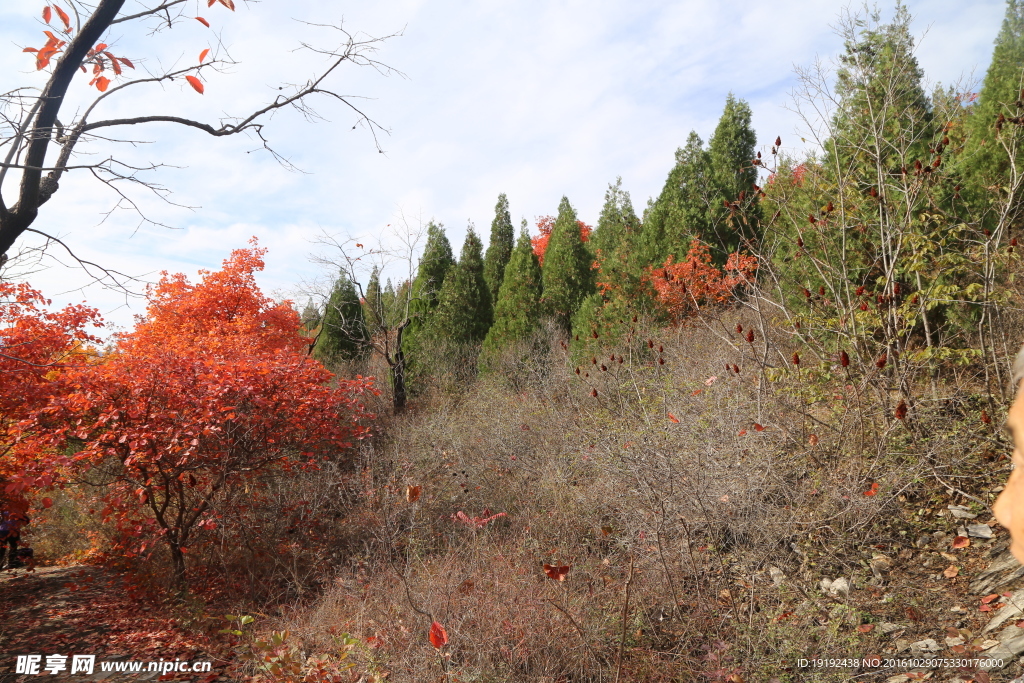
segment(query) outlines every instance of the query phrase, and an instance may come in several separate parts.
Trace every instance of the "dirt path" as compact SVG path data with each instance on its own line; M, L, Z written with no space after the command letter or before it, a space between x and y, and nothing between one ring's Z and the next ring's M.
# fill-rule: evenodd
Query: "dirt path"
M157 605L150 604L116 573L98 566L72 566L0 571L0 683L40 680L40 675L15 673L17 655L42 655L40 673L48 679L56 678L44 669L47 655L67 655L67 668L55 675L76 681L104 680L109 682L163 680L227 681L224 663L204 654L204 638L184 633ZM157 671L145 671L148 662L168 661L211 661L211 673L169 673L163 676ZM70 673L72 655L96 655L94 671L91 675ZM123 673L102 670L102 662L127 662L144 661L141 673Z

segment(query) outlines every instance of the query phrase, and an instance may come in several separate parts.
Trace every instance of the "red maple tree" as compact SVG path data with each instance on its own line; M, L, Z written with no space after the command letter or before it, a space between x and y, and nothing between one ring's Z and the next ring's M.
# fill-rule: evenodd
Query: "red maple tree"
M51 302L27 284L0 283L0 376L4 377L0 385L0 507L24 509L26 505L23 495L28 487L20 475L24 469L20 449L16 448L15 426L45 404L57 389L56 379L63 370L87 363L96 356L92 345L100 341L87 330L102 325L98 311L83 305L70 305L59 311L47 310ZM46 487L54 481L52 475L38 482Z
M116 523L121 550L132 555L162 541L170 553L176 586L185 586L185 555L202 530L215 528L219 516L239 502L240 490L265 471L317 467L318 461L342 452L369 433L366 423L372 417L360 401L360 394L374 391L371 378L336 379L305 352L310 340L300 334L301 320L288 302L276 303L259 293L253 274L263 268L264 249L252 248L234 251L220 272L201 271L202 281L193 285L182 275L167 275L149 292L147 314L103 362L77 367L62 373L66 388L21 426L23 447L38 454L28 474L40 475L56 471L80 472L106 483L103 519Z

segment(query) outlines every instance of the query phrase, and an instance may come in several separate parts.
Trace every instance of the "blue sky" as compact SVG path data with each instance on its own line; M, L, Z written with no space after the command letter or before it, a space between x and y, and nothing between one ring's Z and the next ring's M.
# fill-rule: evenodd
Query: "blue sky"
M253 234L270 250L260 286L277 297L302 298L301 288L324 274L308 255L324 250L313 242L322 233L367 244L395 244L386 226L442 221L457 253L470 220L486 239L498 193L507 193L514 222L556 212L559 199L566 194L583 220L595 223L608 185L620 175L638 210L660 191L678 148L692 128L707 140L729 91L751 103L757 135L767 146L780 134L787 148L801 147L801 121L791 109L796 67L830 62L843 48L833 29L847 3L824 0L782 0L774 3L734 0L617 1L583 0L394 0L390 2L237 2L237 12L191 0L185 14L206 16L213 29L190 20L173 31L150 35L126 23L108 37L115 53L145 68L194 63L201 49L227 50L238 63L223 74L210 72L202 97L181 81L105 102L96 117L173 113L215 123L219 116L243 113L273 98L279 83L304 81L323 61L314 54L294 50L300 41L332 47L338 36L300 22L343 23L348 30L375 36L402 33L380 44L375 57L403 73L384 76L368 68L343 68L330 83L336 92L370 98L354 101L391 133L380 137L383 154L345 106L325 99L312 102L325 121L308 122L296 112L281 112L267 123L266 136L302 173L284 170L250 138L214 138L166 124L129 131L141 145L98 143L78 150L132 161L172 164L145 177L171 190L170 200L195 209L170 206L135 188L128 191L150 218L169 227L140 226L137 214L118 210L103 220L118 198L85 172L71 173L34 226L60 236L83 257L151 281L163 270L194 275L198 268L214 268ZM976 82L983 76L1004 11L1004 0L918 0L909 2L919 59L929 83ZM21 47L41 44L40 0L0 3L0 91L45 82ZM81 272L52 261L29 280L60 304L88 300L116 325L127 327L142 303L92 285ZM64 111L87 105L92 93L83 74ZM125 7L137 12L142 3L129 0ZM883 17L892 15L891 5L880 5Z

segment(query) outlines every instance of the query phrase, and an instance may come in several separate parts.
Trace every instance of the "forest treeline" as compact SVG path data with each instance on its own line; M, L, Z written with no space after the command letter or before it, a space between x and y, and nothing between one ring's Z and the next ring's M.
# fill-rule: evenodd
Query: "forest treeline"
M905 364L926 369L933 381L943 365L984 361L993 368L993 390L1004 380L994 360L1007 357L1006 339L996 333L1013 266L1021 216L1021 132L1024 121L1024 7L1010 0L984 81L977 93L962 85L939 85L929 94L916 57L908 10L900 4L889 22L868 15L849 30L833 81L825 73L802 73L804 110L828 111L826 119L806 122L823 136L809 142L810 153L789 153L781 136L759 147L749 104L731 94L706 143L695 130L678 150L662 191L638 214L619 179L608 187L596 227L584 224L564 196L555 215L540 218L540 236L529 236L525 222L516 237L506 195L498 196L486 251L471 225L457 260L441 223L432 222L414 279L382 286L376 270L364 286L343 269L324 307L307 306L303 321L319 336L314 353L323 360L360 358L371 351L374 337L391 335L393 381L407 382L411 389L454 367L465 377L495 366L495 359L514 347L528 354L528 343L548 322L569 336L577 358L623 341L640 348L635 322L672 324L719 305L756 307L759 318L781 316L810 356L871 365L883 358L910 398Z

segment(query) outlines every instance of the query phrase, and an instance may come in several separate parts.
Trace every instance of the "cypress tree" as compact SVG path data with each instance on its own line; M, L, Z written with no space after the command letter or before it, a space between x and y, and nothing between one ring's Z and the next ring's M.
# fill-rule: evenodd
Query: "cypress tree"
M346 361L364 357L368 349L369 337L363 313L363 309L353 283L346 273L342 270L335 283L323 314L321 331L314 348L314 356L325 363L339 360Z
M601 261L606 261L619 251L629 235L640 228L640 222L633 208L629 193L622 189L622 180L619 176L614 184L610 184L605 195L605 201L596 226L590 237L590 247Z
M582 240L576 214L567 197L562 197L557 217L553 226L545 256L542 272L543 293L547 311L553 316L564 331L569 332L572 316L584 299L594 291L593 258Z
M1024 85L1024 3L1020 0L1008 0L1002 27L996 39L991 61L985 76L977 105L973 107L967 121L967 135L961 168L968 183L969 200L981 214L997 198L989 188L1005 188L1012 161L1006 149L1014 152L1013 162L1019 170L1024 162L1024 128L1010 123L997 125L1001 113L1005 117L1019 117L1023 111L1017 103L1022 100ZM1022 198L1018 195L1000 198L1012 207L1018 207Z
M483 343L483 354L491 357L508 346L520 341L528 340L540 326L542 314L541 304L542 278L538 257L533 251L531 240L527 230L523 228L505 271L503 281L494 310L494 321Z
M506 196L503 192L499 197L495 209L495 216L492 222L489 243L484 260L484 278L487 283L492 302L497 302L500 288L503 280L505 270L514 247L514 232L508 207L508 201Z
M676 161L659 196L646 210L641 229L634 234L631 246L631 269L636 276L649 266L662 264L670 254L680 258L687 253L692 239L708 235L711 231L708 207L717 199L717 192L712 181L708 155L698 134L692 130L684 147L677 149L675 156Z
M439 294L449 270L455 265L452 249L444 230L443 224L436 224L432 221L428 224L427 242L418 266L417 274L412 284L409 318L410 322L403 335L403 347L410 356L410 370L415 364L415 359L419 354L419 347L431 315L437 307Z
M379 269L375 266L372 271L365 291L364 314L368 330L371 337L381 331L387 326L384 311L379 275Z
M448 272L438 297L438 305L428 320L425 336L440 345L447 341L458 345L479 343L484 339L492 323L493 313L488 287L483 275L482 243L471 226L467 232L458 263Z
M321 319L321 314L310 298L307 302L300 316L303 332L309 335L314 335L316 328L320 325Z
M930 161L929 146L933 138L931 106L923 87L923 73L914 54L914 42L910 29L911 18L905 6L898 4L891 23L863 28L858 39L847 40L836 79L836 92L840 101L833 119L834 140L826 145L826 155L839 154L839 158L825 165L862 176L863 183L879 184L878 169L883 173L896 173L910 160ZM879 15L873 14L870 19L877 23Z
M757 236L754 230L759 216L753 187L757 179L757 169L753 163L756 153L757 136L751 125L752 113L748 103L734 97L731 92L727 98L723 113L709 142L707 155L710 178L717 195L709 205L711 234L705 235L717 263L723 264L728 255L738 250L744 236L752 237Z

